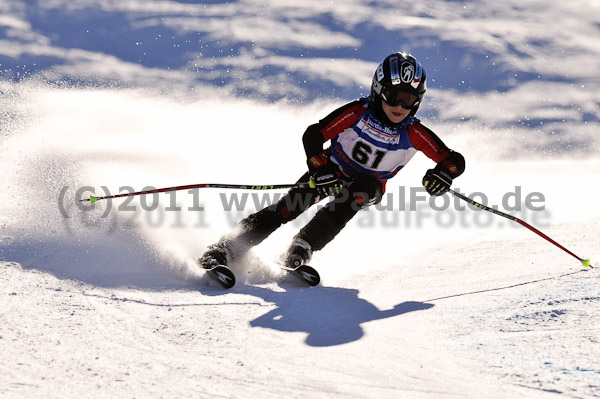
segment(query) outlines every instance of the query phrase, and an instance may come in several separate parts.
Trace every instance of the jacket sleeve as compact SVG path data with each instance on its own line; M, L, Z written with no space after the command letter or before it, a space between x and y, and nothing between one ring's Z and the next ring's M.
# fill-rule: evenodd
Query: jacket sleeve
M346 129L353 125L361 114L366 110L366 103L359 100L355 100L335 110L326 117L315 124L309 126L306 130L303 136L303 143L307 159L319 154L323 153L324 149L323 147L324 143L334 138Z
M444 168L450 173L453 178L460 176L465 171L465 159L461 154L448 148L439 137L428 128L423 125L419 122L415 122L408 127L410 139L416 149L422 152L428 157L437 163L436 168Z

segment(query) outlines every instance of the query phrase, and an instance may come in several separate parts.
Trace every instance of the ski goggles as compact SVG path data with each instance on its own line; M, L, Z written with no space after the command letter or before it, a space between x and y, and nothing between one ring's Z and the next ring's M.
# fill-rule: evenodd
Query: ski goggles
M394 107L399 105L403 108L409 110L419 103L419 97L415 94L404 91L384 87L381 92L381 96L384 101L389 105Z

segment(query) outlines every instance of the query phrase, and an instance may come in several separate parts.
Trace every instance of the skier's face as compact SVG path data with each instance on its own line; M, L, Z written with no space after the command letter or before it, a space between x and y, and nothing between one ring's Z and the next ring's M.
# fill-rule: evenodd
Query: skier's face
M393 123L401 123L404 119L408 117L411 111L406 109L401 105L393 106L388 105L385 101L381 101L382 107L385 114L389 120Z

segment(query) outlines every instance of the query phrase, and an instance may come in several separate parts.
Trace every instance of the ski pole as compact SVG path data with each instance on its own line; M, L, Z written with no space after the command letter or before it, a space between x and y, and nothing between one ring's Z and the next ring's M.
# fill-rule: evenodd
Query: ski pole
M520 219L511 215L502 212L496 209L488 207L473 200L451 189L447 190L457 197L467 202L476 207L506 218L516 222L532 231L556 246L569 254L579 260L582 264L584 268L588 267L593 268L590 264L590 260L581 258L576 255L537 229Z
M253 190L269 190L295 188L315 188L308 183L285 184L271 185L251 185L231 184L207 183L205 184L199 184L187 185L164 188L113 195L103 196L90 196L90 198L80 199L80 202L89 202L92 204L100 200L141 195L190 189L203 188L219 188L230 189Z

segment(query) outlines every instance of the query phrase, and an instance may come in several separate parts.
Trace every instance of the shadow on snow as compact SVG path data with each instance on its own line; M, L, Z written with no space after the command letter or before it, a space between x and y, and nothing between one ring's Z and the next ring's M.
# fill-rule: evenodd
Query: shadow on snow
M361 324L368 322L392 317L415 311L433 308L433 304L418 302L405 302L395 305L392 309L381 310L368 301L359 297L359 290L320 286L312 288L289 289L285 292L278 292L252 285L245 290L247 294L259 297L266 301L274 303L276 308L250 322L250 326L267 328L287 332L306 332L308 335L305 341L307 345L318 347L330 346L343 344L359 340L364 334Z

